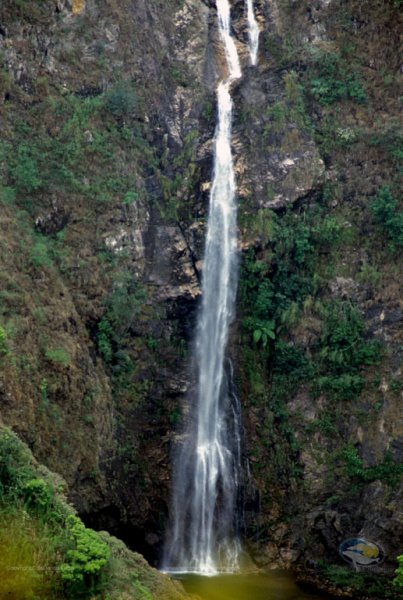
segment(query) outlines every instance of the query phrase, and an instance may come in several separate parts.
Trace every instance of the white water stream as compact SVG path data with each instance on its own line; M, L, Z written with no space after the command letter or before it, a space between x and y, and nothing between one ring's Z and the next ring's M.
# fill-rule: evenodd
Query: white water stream
M251 63L254 67L257 63L258 50L259 40L259 28L255 16L253 5L253 0L246 0L247 10L248 31L249 41L249 48L251 60Z
M230 324L234 316L237 281L237 221L236 188L231 147L232 109L231 86L242 74L235 42L231 34L230 4L228 0L216 0L219 31L227 63L227 75L217 86L218 118L215 135L214 176L211 190L202 284L202 303L199 315L196 339L197 388L195 403L189 416L189 422L175 466L172 511L172 526L168 532L162 569L171 572L193 572L208 575L219 573L237 571L240 545L236 532L236 500L240 467L240 424L238 399L230 390L231 366L225 355ZM256 64L257 54L258 32L253 10L252 0L248 0L246 6L249 32L251 64Z

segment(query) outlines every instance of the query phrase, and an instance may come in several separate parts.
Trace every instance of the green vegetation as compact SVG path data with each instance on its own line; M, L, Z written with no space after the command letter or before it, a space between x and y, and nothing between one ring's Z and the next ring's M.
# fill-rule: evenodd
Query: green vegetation
M364 323L357 309L350 302L332 301L323 302L317 301L315 305L317 313L323 323L322 332L314 347L315 361L307 365L310 361L292 346L286 347L281 340L270 347L275 373L277 360L282 367L277 371L289 374L298 371L300 378L310 379L312 391L316 394L323 393L335 399L352 399L361 392L365 380L361 373L362 367L375 364L381 359L380 344L375 341L366 342ZM302 318L303 301L314 289L314 276L313 269L309 273L309 260L313 260L313 242L307 229L303 229L300 238L297 231L295 237L291 240L285 232L278 240L286 243L287 253L279 255L283 262L275 265L276 270L270 275L271 268L262 260L254 261L251 253L247 256L244 265L244 276L241 281L241 291L245 308L251 313L242 320L246 331L250 332L255 343L261 343L263 347L267 346L269 339L275 340L276 335L275 331L284 332ZM302 269L292 271L290 256L295 264L303 265ZM302 371L297 368L296 356L303 366ZM270 255L273 261L277 260L278 254Z
M314 396L322 395L334 405L344 406L358 397L366 384L365 369L378 363L382 356L382 347L377 341L368 340L364 321L357 307L351 301L323 296L324 282L334 274L329 254L336 260L341 245L349 242L351 232L343 227L340 220L316 204L305 209L288 210L278 215L267 211L256 215L256 224L251 216L247 227L256 227L256 235L262 225L261 247L246 252L242 266L239 289L242 324L242 367L244 392L251 406L258 407L264 415L258 432L259 446L255 451L257 473L263 471L277 483L301 478L300 460L301 438L296 437L297 429L294 415L290 415L289 402L300 388ZM306 429L313 432L319 430L327 436L338 434L338 427L334 420L335 407L330 416L325 409ZM308 347L296 341L294 331L311 331L316 332ZM366 472L363 477L381 476L390 482L393 477L387 462L376 473ZM327 188L322 195L324 205L333 196ZM269 460L270 469L261 467Z
M280 375L284 375L291 380L292 386L312 376L313 367L310 361L302 348L294 345L288 344L280 340L276 344L273 359L273 373Z
M354 572L352 569L345 566L340 566L332 564L328 564L324 561L318 561L321 576L330 583L340 589L347 589L353 593L356 597L366 597L375 598L381 600L398 600L399 596L399 592L393 588L391 579L378 573L365 572Z
M279 145L279 139L282 139L281 146L282 150L289 151L295 144L295 129L296 125L302 132L312 132L312 123L307 111L305 90L296 71L293 70L286 73L283 77L284 90L285 94L283 99L278 100L265 109L264 117L265 125L263 129L263 139L267 141L269 149L275 150ZM243 109L244 117L244 121L250 120L250 116L248 113L249 108L247 104Z
M337 220L327 217L319 208L313 212L307 211L300 214L289 211L279 217L273 213L265 215L265 229L268 233L268 244L262 252L248 251L243 262L239 288L240 303L242 310L242 322L245 339L249 339L258 347L253 351L243 350L244 366L251 403L268 408L267 418L262 429L262 450L274 447L273 464L277 479L284 478L286 472L291 479L301 475L298 463L299 444L295 440L295 430L290 420L286 404L301 382L310 382L316 373L315 366L302 347L285 341L284 336L303 316L304 300L316 291L316 273L320 251L339 244L342 238Z
M55 499L55 492L53 488L42 479L35 478L28 481L23 488L25 506L29 509L34 509L39 513L46 513L50 507L56 508Z
M46 600L89 599L101 593L104 598L119 599L120 590L136 600L152 600L161 596L150 591L148 585L158 588L157 576L148 568L144 560L129 552L122 543L106 534L99 534L85 526L65 500L51 473L39 477L31 454L27 447L7 428L0 428L0 570L2 574L0 581L0 597L11 597L15 600Z
M321 252L326 252L331 248L335 249L345 240L345 232L336 218L326 215L319 206L315 210L303 212L299 214L288 211L282 217L271 213L265 216L266 229L270 238L270 244L265 252L258 255L250 249L243 262L240 283L240 302L244 310L243 324L246 330L256 337L255 331L264 330L282 332L297 319L306 298L315 293L318 284L317 273ZM271 334L267 337L275 338Z
M31 254L31 261L33 266L37 268L44 267L48 268L52 266L52 260L49 254L49 248L48 244L46 240L43 236L36 235L34 239L34 243L32 247Z
M399 565L397 569L396 570L396 576L394 580L393 579L393 584L397 590L403 590L403 555L397 557L397 558Z
M368 140L368 145L384 149L391 161L400 171L402 170L403 148L403 130L400 120L393 117L384 122L379 122L374 131L365 132L364 138Z
M137 201L139 197L139 193L133 190L126 193L123 199L123 203L124 205L128 205L135 204Z
M11 160L10 173L13 182L18 193L19 192L33 192L39 189L42 184L39 173L39 168L38 164L39 160L39 151L35 146L31 146L25 143L20 143L17 148L15 160Z
M70 358L68 353L65 349L61 348L55 348L53 349L49 349L45 351L45 358L56 365L60 365L64 367L68 366L70 362Z
M65 559L60 566L60 577L65 584L69 595L77 597L87 590L95 590L100 583L100 575L104 572L104 568L107 564L110 557L110 551L107 545L103 542L95 531L86 528L80 519L74 515L69 515L66 520L65 526L66 528Z
M398 211L397 206L397 201L394 199L388 186L384 186L379 190L378 194L370 204L370 209L375 223L379 225L390 241L389 248L394 251L403 246L403 211Z
M98 330L97 339L98 349L99 353L107 365L111 363L113 353L112 346L112 341L113 331L110 322L105 317L101 319L98 325Z
M359 487L376 480L384 481L394 489L402 479L403 473L403 465L396 463L390 453L386 453L383 462L373 467L364 467L363 462L358 453L357 449L350 444L346 449L341 452L341 457L345 464L345 473L351 480L356 487Z
M126 118L131 116L136 108L137 100L134 87L129 81L120 81L114 85L105 95L104 105L106 110L110 112L116 118Z
M302 129L305 129L312 132L312 123L307 110L305 90L299 78L298 72L293 70L285 74L283 78L287 106L288 118L289 122L294 123Z
M145 297L145 292L131 273L124 273L116 280L112 290L105 301L105 315L98 324L97 341L98 350L105 363L112 367L116 384L118 380L122 384L132 372L133 366L125 350L130 338L130 329L139 313Z
M147 393L149 388L149 381L136 382L134 374L136 367L132 357L134 349L132 335L132 330L141 312L145 298L145 290L138 282L134 274L127 272L119 275L115 281L112 290L104 302L105 312L98 324L96 341L98 352L107 366L110 373L114 394L117 399L122 399L123 396L133 402L141 401ZM142 344L155 351L156 345L148 344L146 338Z
M364 90L358 73L353 70L348 60L342 58L339 54L328 52L316 51L313 57L315 74L311 77L310 84L310 90L315 99L322 105L329 105L339 100L345 100L349 99L361 103L366 102L366 94Z
M274 331L281 323L281 317L286 309L290 306L291 302L300 300L312 290L311 278L313 254L313 230L301 219L291 213L287 213L281 220L273 212L271 216L272 228L272 242L274 246L274 254L269 254L270 261L258 258L252 250L248 252L243 263L240 285L240 302L248 314L244 317L243 325L258 341L256 331L266 331L267 337L274 338L274 334L268 334L267 331Z
M118 195L123 201L128 189L135 189L135 172L117 173L113 167L116 154L120 151L132 154L132 164L136 155L140 166L150 156L139 125L128 130L126 122L133 124L134 111L137 103L132 84L123 80L103 94L86 97L70 94L62 96L50 96L31 109L29 121L15 118L13 139L2 142L0 154L5 166L3 178L3 194L8 198L12 197L11 189L16 195L14 199L30 211L41 201L38 191L49 194L60 188L62 193L79 194L96 203L112 201ZM43 123L38 128L30 123ZM128 148L127 140L133 142Z
M19 567L12 571L8 581L9 590L17 594L14 598L51 598L56 591L64 598L63 588L68 593L68 585L63 582L69 578L63 576L70 571L76 572L77 551L86 557L84 544L80 538L72 540L69 525L73 519L82 532L86 529L79 519L71 514L72 510L58 496L51 482L38 477L29 451L9 429L1 429L0 434L0 509L3 515L7 517L0 530L0 545L2 535L11 536L11 529L21 530L15 539L2 555L2 560ZM94 574L90 581L79 579L80 586L73 590L77 597L86 597L98 584L97 573L106 564L106 560ZM88 534L92 541L97 535L94 531ZM86 562L82 570L86 572ZM19 569L25 565L27 569Z
M190 195L193 191L199 175L199 169L196 162L196 155L198 136L198 132L195 128L184 134L182 141L182 146L173 159L170 154L170 149L166 146L159 157L155 156L153 162L153 170L160 187L161 195L157 202L157 207L161 216L168 221L179 221L189 217L190 209L188 200Z
M351 400L361 393L365 380L361 371L364 367L375 364L381 359L380 344L375 341L367 341L364 322L356 307L348 301L315 299L319 282L320 255L338 247L346 237L339 222L335 217L325 215L318 207L300 214L288 212L281 216L270 214L270 225L266 228L269 233L270 241L266 250L258 254L250 249L243 262L239 290L244 330L260 349L262 360L270 359L272 375L272 396L285 400L298 383L305 381L315 395L322 394L334 400ZM282 338L304 319L307 311L314 314L321 323L321 332L312 348L313 356L308 358L303 349L293 344L287 344Z
M49 531L37 517L21 509L0 506L0 571L2 575L0 579L0 597L4 598L11 597L16 600L53 600L58 587L54 561L55 545Z
M135 275L129 272L125 272L120 274L113 283L112 289L105 301L106 317L110 323L115 335L119 337L123 337L128 333L136 318L145 299L145 292L143 288L136 279Z
M31 463L30 455L28 450L18 439L12 432L6 429L0 429L0 501L3 502L11 498L17 498L21 496L25 485L28 481L34 477L34 472Z
M0 326L0 356L5 356L9 355L9 351L7 338L7 334L4 328Z
M381 347L378 341L365 342L365 325L356 307L348 302L328 302L320 307L320 311L323 322L323 330L316 346L316 354L318 371L319 375L313 385L313 391L317 394L323 393L335 399L352 399L361 393L365 380L360 371L362 367L376 364L381 358Z

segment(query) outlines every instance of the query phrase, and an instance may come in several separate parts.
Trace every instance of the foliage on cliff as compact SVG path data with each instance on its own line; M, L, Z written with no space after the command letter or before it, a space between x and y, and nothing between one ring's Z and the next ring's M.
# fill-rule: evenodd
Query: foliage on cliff
M142 557L131 552L119 541L104 533L98 533L86 527L63 497L63 483L59 478L36 463L28 449L10 429L2 427L0 433L0 566L2 576L0 582L0 596L5 597L10 595L17 600L29 598L41 600L80 598L158 600L163 596L168 599L185 598L185 594L166 578L149 567Z
M252 550L261 564L324 557L336 563L338 543L353 530L388 545L391 569L398 551L398 519L399 489L402 478L398 419L401 382L399 325L402 320L397 282L402 275L398 256L402 241L402 212L400 192L401 129L398 124L399 105L398 82L399 64L390 42L398 39L398 4L389 0L371 3L303 2L284 0L273 3L273 25L267 26L261 37L260 73L242 96L245 115L238 126L251 146L246 155L258 165L253 146L259 146L259 156L266 151L266 162L257 167L242 191L241 226L246 247L240 275L239 380L250 438L246 442L256 481L256 497L264 517L258 528L249 512L246 524ZM302 185L299 197L280 195L277 178L285 176L274 169L279 156L283 170L303 159L303 145L295 133L296 129L313 138L326 168L306 192ZM389 536L371 520L372 512L390 522ZM300 505L306 510L302 527ZM293 523L288 529L283 526L284 521Z

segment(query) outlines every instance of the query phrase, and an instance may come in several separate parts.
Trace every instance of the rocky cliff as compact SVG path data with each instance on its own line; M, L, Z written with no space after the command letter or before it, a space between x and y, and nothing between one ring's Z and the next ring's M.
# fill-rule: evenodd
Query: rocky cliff
M63 476L69 483L72 501L86 523L118 534L153 561L157 558L168 513L171 451L191 380L190 357L202 264L204 229L211 176L215 81L222 68L213 1L47 0L36 2L3 0L0 10L1 224L0 401L2 419L28 443L36 458ZM402 431L399 424L401 323L399 248L402 244L402 219L398 204L398 161L401 151L398 123L398 60L399 2L258 0L255 4L261 32L258 68L248 67L243 0L232 1L235 30L245 76L235 91L234 149L240 204L240 274L238 318L230 338L236 381L243 409L245 475L240 500L246 546L259 565L284 566L310 558L336 559L339 542L358 533L381 544L391 562L398 553L399 466L402 456Z

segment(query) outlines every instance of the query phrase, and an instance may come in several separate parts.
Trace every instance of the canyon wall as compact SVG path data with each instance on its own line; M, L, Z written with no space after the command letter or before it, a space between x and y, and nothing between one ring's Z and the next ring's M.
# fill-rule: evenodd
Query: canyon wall
M1 225L0 356L0 412L2 421L18 433L39 460L68 480L73 503L87 524L114 532L152 561L158 559L168 512L172 451L187 394L194 384L189 375L196 308L199 300L206 215L211 179L216 80L223 68L213 1L194 0L144 1L49 0L37 2L3 0L0 10ZM308 559L335 558L339 542L360 534L382 545L390 561L398 554L399 466L402 460L401 397L401 301L399 295L402 224L397 201L401 135L398 128L398 60L399 2L258 0L255 5L261 32L258 67L249 67L244 1L233 0L233 22L245 75L235 89L234 152L238 186L241 266L237 318L232 330L230 348L244 421L244 474L239 503L247 549L258 565L285 566Z

